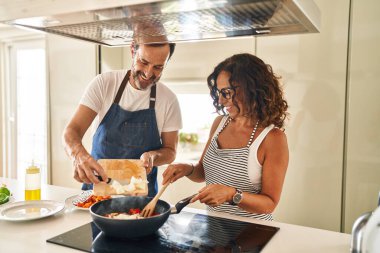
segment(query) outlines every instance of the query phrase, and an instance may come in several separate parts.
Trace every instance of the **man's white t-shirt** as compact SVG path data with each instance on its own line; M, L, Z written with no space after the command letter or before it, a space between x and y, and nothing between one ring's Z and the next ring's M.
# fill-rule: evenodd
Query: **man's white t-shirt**
M96 130L111 106L115 98L122 81L128 70L118 70L100 74L95 77L90 83L80 101L80 104L87 106L98 114L95 120L93 127ZM156 98L155 109L157 124L160 136L162 132L167 132L176 131L182 128L182 122L181 113L178 100L175 94L166 86L159 81L156 85ZM138 90L134 88L128 82L121 98L119 104L124 110L133 111L148 109L150 100L150 89L144 90Z

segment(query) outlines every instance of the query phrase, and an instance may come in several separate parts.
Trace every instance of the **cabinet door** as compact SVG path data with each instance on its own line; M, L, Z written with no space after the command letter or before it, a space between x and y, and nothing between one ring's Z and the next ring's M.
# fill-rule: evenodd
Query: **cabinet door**
M285 87L285 94L289 104L290 112L290 119L286 129L290 153L290 161L281 200L275 212L275 219L279 221L331 230L340 231L341 219L343 167L345 107L346 75L347 45L348 39L349 1L344 0L332 1L315 1L322 14L321 32L315 34L263 37L257 38L257 55L272 66L275 72L282 76Z
M96 76L96 47L94 44L73 39L49 34L47 37L48 50L47 51L49 65L49 69L50 119L49 117L51 130L50 134L52 179L52 184L60 186L71 187L80 189L81 184L73 179L73 170L72 163L65 153L62 144L62 134L65 127L73 115L79 103L81 97L90 81ZM83 143L87 150L91 151L91 131L87 131L83 139Z
M380 8L380 2L377 0L369 0L365 1L352 1L352 20L350 41L351 47L349 61L350 72L349 73L349 90L347 141L346 191L345 198L344 232L351 233L353 222L363 213L374 210L376 208L378 196L380 189L380 136L379 132L380 120L380 103L379 96L380 92L379 77L378 77L380 66L380 31L378 27L380 23L380 17L378 11Z

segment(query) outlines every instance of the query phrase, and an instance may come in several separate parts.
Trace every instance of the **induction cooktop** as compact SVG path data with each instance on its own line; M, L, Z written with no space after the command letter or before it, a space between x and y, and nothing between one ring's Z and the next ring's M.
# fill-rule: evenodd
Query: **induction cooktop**
M185 212L179 214L171 215L165 224L154 234L146 237L135 239L117 239L108 237L103 234L94 223L88 223L79 227L47 240L47 242L87 252L130 252L137 253L142 252L146 253L151 252L252 252L260 252L280 228L210 216Z

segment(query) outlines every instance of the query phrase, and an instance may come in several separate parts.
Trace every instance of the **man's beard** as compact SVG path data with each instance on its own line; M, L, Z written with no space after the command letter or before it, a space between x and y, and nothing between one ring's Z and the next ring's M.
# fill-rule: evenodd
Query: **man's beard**
M153 74L149 80L146 80L142 78L144 76L143 72L138 70L132 69L131 73L134 80L135 85L138 90L146 90L148 89L156 83L159 79L159 76L158 78ZM143 87L142 86L140 82L140 80L141 78L144 83L149 83Z

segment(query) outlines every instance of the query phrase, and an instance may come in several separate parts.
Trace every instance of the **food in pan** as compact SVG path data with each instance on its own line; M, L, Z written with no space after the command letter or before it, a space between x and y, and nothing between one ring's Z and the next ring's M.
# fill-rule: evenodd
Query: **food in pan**
M126 212L115 212L104 215L105 217L115 219L129 220L134 219L144 219L144 217L140 215L140 214L142 210L139 208L133 208ZM154 213L153 216L156 215L158 215L158 213Z

